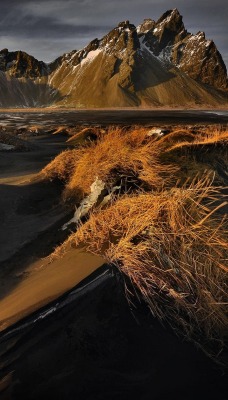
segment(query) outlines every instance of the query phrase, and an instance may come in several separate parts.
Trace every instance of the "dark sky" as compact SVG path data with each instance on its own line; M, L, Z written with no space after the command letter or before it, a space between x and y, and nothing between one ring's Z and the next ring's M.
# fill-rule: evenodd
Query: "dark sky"
M12 0L0 0L0 48L7 48L11 51L16 50L23 50L44 61L49 62L65 52L84 47L88 42L96 37L100 38L119 23L124 20L128 19L137 26L144 18L151 18L156 20L168 9L178 8L188 31L194 33L205 31L207 39L213 39L222 55L228 67L228 0L222 0L138 0Z

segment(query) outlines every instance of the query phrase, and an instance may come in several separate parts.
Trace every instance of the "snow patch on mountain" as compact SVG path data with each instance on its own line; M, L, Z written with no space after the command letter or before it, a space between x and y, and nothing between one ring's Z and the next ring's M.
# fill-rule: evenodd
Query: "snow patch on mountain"
M93 61L102 51L101 49L97 49L97 50L90 51L87 55L81 62L81 66L82 66Z

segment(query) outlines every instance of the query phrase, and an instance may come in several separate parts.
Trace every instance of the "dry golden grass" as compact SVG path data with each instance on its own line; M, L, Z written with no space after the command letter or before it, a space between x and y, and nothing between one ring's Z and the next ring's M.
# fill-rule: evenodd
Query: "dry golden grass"
M55 179L58 179L66 183L72 175L74 170L76 167L77 163L80 158L83 151L84 150L78 151L80 150L68 150L62 152L41 171L41 175L46 179L50 180L51 181Z
M204 133L199 133L201 134L197 135L193 143L206 144L210 144L210 143L214 144L218 143L227 144L228 142L228 131L226 130L222 131L224 130L214 129L216 130L209 130Z
M169 134L157 140L157 137L147 137L148 129L136 127L131 130L126 130L122 128L111 128L107 133L103 133L95 128L86 128L78 132L75 137L80 142L83 135L92 134L97 135L96 142L85 143L83 138L83 144L87 144L76 149L63 152L42 170L43 175L48 179L52 179L57 178L62 180L66 183L65 194L66 198L72 198L77 197L78 190L82 193L82 197L90 192L90 186L95 180L97 176L110 186L122 177L135 177L135 179L143 182L151 188L160 188L164 181L164 177L170 178L172 174L175 180L175 173L178 169L179 159L175 160L175 151L174 158L169 159L165 154L173 153L173 150L183 149L193 147L214 144L226 144L228 141L228 131L224 131L217 129L210 129L206 132L201 131L197 134L189 133L188 128L175 129ZM171 161L173 165L167 165L166 159Z
M124 132L120 129L114 129L107 134L100 137L97 142L89 147L80 159L72 177L66 187L65 193L66 197L74 197L74 190L78 187L82 188L84 195L89 194L91 184L94 182L97 176L109 187L116 183L122 179L130 178L139 182L142 182L151 188L155 187L157 189L163 185L164 181L164 175L168 172L175 171L175 168L161 165L158 160L160 151L157 142L148 141L146 137L147 132L143 129L130 132Z
M153 315L169 321L172 326L181 328L187 335L195 339L202 333L205 340L222 338L227 326L226 305L228 300L226 292L227 252L227 242L224 231L225 220L218 220L215 216L215 210L225 205L218 206L212 211L212 203L220 196L219 191L211 186L209 176L202 181L196 182L181 188L174 188L157 193L130 195L124 196L105 209L99 209L93 212L87 222L71 235L65 244L56 251L55 256L59 257L70 246L77 246L82 243L89 252L103 255L111 263L117 266L123 273L129 277L134 286L138 289L149 306Z
M66 183L64 194L64 199L74 199L79 200L90 193L90 187L97 177L105 182L107 189L121 179L126 180L130 178L151 188L160 189L164 184L165 176L170 178L171 174L176 172L177 168L166 165L162 165L159 161L159 155L162 150L155 139L147 138L147 129L140 129L129 132L124 131L118 128L113 128L106 134L102 134L95 143L90 143L89 146L62 153L46 167L44 168L42 172L46 178L51 179L58 178L64 180Z
M168 148L170 148L173 144L178 143L190 143L194 141L195 137L196 136L192 133L186 128L176 128L170 133L169 134L162 137L161 138L159 142L163 149Z
M195 133L189 133L187 129L175 129L174 131L160 139L159 143L163 149L161 153L160 161L161 163L165 162L171 164L179 165L179 170L176 175L176 177L181 184L188 178L193 179L197 175L204 176L205 171L215 174L215 181L217 185L226 184L226 175L228 156L227 146L228 140L228 131L216 126L214 127L211 126L206 129L202 127L198 129L194 128ZM224 173L220 174L221 170Z
M210 129L208 131L200 132L195 135L185 135L178 137L178 132L173 132L169 135L167 135L161 143L166 146L166 151L172 151L179 148L190 147L196 148L202 146L209 146L213 145L216 146L217 144L222 145L228 145L228 130Z
M228 303L226 282L227 266L227 240L225 229L227 222L222 215L217 213L224 205L220 188L213 187L211 175L202 171L214 171L211 166L189 158L188 152L179 153L177 158L170 150L187 146L202 146L227 142L228 135L227 131L211 131L194 135L182 129L177 129L159 140L147 136L148 130L141 128L125 131L119 129L112 129L106 134L100 136L97 141L89 146L66 152L57 157L43 172L50 179L57 177L65 181L65 198L77 198L79 191L81 198L90 193L90 187L97 177L105 182L107 188L123 180L131 179L132 191L115 197L111 205L93 210L84 224L79 227L76 233L71 234L66 242L56 250L52 257L59 257L72 246L82 244L92 253L101 254L111 263L117 266L131 281L141 294L155 316L168 321L172 326L181 328L182 332L196 340L201 336L206 342L212 339L219 340L223 338L227 325L226 307ZM167 158L166 162L162 162L165 153Z
M86 143L97 139L100 133L104 132L104 130L101 130L95 127L87 127L89 128L84 128L80 130L69 138L67 141L68 144L76 146L87 144Z

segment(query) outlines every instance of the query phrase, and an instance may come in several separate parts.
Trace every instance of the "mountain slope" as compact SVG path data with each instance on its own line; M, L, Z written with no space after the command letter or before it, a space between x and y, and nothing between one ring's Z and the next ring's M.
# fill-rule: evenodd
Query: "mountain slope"
M143 41L159 58L167 60L175 65L192 78L204 83L211 85L219 89L228 89L227 73L225 65L220 54L212 40L206 40L204 32L199 32L195 35L188 33L185 28L183 23L182 18L177 9L174 9L166 12L157 22L152 25L153 21L151 19L151 28L146 31ZM139 34L145 27L145 23L138 31ZM147 26L149 21L147 19L146 24Z
M180 14L177 9L167 11L157 22L150 19L146 20L137 28L128 21L124 21L100 40L96 39L83 49L78 51L74 50L70 53L64 55L48 65L35 59L23 52L9 52L5 49L0 52L0 105L4 107L9 106L44 106L53 105L58 106L87 107L174 106L217 106L227 104L228 100L228 88L226 68L221 56L213 42L207 40L202 32L196 35L192 35L186 31Z

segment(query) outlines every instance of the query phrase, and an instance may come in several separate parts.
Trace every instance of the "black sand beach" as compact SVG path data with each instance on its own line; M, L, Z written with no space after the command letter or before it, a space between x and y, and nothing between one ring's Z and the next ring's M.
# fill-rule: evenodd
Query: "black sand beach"
M44 259L70 234L60 228L72 215L72 209L61 202L61 184L40 182L36 174L60 152L67 148L65 135L44 134L29 137L28 141L31 145L31 151L0 153L0 297L0 389L0 399L39 399L43 398L91 400L166 399L188 400L197 399L226 400L226 377L224 367L217 364L184 338L176 335L170 327L161 325L151 314L147 306L135 298L133 304L127 302L125 282L115 267L105 264L100 257L89 258L85 253L80 255L78 264L70 258L63 260L63 270L58 262L52 266L57 275L56 279L45 273L46 264ZM191 125L208 123L213 124L228 124L228 112L175 111L121 110L113 111L101 110L81 111L15 112L0 112L0 125L9 129L21 128L38 125L43 127L65 125L98 125L105 126L109 124L134 125L171 125L186 124Z
M226 400L226 380L223 370L192 345L177 337L168 327L157 322L143 304L136 303L130 308L125 296L123 282L118 272L108 266L103 266L73 290L40 312L35 314L0 335L1 366L0 376L6 378L1 381L0 388L7 387L0 395L1 399L30 399L51 398L72 400L76 398L84 400L103 399L123 400L134 399L147 400L152 398L157 400L168 399L213 399Z

